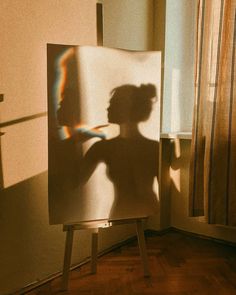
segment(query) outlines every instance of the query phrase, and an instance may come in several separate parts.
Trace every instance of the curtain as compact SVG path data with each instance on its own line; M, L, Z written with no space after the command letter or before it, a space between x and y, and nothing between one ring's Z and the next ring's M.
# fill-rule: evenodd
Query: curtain
M235 54L236 32L236 0L198 0L198 6L197 25L196 48L195 93L193 136L191 151L190 178L190 216L205 216L208 223L236 226L236 82L235 75L236 67L235 63L236 59Z

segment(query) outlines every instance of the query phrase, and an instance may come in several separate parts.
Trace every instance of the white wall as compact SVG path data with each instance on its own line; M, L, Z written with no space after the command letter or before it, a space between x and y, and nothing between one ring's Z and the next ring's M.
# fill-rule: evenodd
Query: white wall
M164 89L163 106L163 124L162 128L164 132L187 131L191 131L192 127L192 114L194 94L193 88L194 64L194 42L195 34L194 34L196 10L196 5L197 1L193 0L166 0L166 19L165 42Z
M127 49L132 50L151 50L153 43L153 1L141 0L103 0L104 14L104 46L110 47Z
M64 242L65 235L61 226L49 226L48 219L47 165L47 118L45 116L40 118L12 125L1 130L6 133L1 139L1 147L3 154L3 164L6 189L1 191L0 202L0 226L1 230L0 243L0 294L11 293L35 281L44 279L62 269ZM47 110L47 72L46 43L96 45L96 0L49 0L25 0L17 1L5 0L0 2L0 34L1 38L0 55L1 64L0 71L0 93L4 94L5 101L0 105L0 117L1 123L24 117L38 114ZM100 240L100 249L105 248L134 234L133 227L117 227L111 230L103 231ZM75 239L75 249L72 263L77 263L89 255L90 233L82 231Z

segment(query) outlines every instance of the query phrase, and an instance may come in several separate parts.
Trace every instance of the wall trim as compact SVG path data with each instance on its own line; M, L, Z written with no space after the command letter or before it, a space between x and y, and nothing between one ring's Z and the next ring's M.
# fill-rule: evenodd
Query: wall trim
M145 235L146 237L153 236L158 236L163 235L170 232L177 232L187 236L193 237L204 240L208 240L216 243L221 244L232 247L236 248L236 243L234 242L229 241L217 238L216 238L202 234L200 234L183 230L178 228L172 227L170 227L163 230L151 230L149 229L145 231Z

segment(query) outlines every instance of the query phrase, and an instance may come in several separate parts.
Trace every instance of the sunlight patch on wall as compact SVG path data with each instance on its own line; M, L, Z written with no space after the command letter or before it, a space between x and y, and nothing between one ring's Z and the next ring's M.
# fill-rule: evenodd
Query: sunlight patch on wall
M39 174L47 170L48 163L47 154L48 154L47 147L47 116L20 123L11 126L5 127L1 130L5 133L1 138L2 163L4 188L8 187L25 180L31 177Z

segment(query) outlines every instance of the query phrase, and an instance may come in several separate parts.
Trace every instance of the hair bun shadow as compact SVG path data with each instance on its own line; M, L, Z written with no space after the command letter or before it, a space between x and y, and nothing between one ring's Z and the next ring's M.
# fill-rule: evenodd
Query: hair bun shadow
M143 97L148 98L146 99L151 99L155 97L156 97L157 93L156 92L156 88L154 84L150 84L150 83L148 84L141 84L140 87L140 91Z

